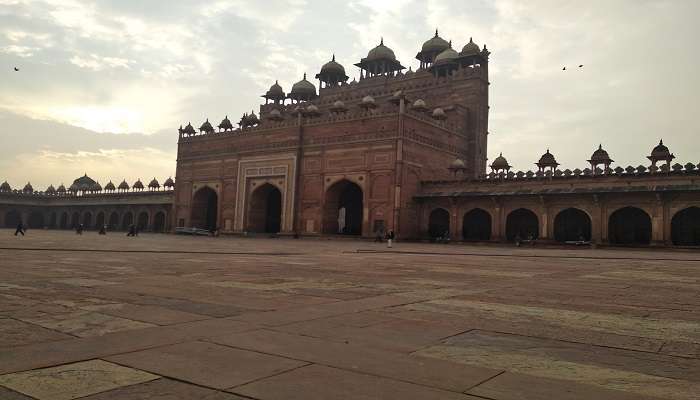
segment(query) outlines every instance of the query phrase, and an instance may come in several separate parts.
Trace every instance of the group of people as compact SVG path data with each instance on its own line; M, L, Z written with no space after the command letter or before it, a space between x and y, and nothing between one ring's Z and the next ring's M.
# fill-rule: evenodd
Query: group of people
M20 234L25 237L26 230L22 222L20 221L17 226L14 235L17 236ZM128 229L127 236L132 236L130 237L138 236L138 229L135 224L131 224ZM76 235L82 235L84 230L84 224L78 224L75 229ZM106 235L107 231L107 225L102 225L97 233L100 235Z
M388 248L392 248L393 242L395 238L395 235L393 230L389 230L388 232L384 232L384 231L385 230L381 229L376 231L375 242L383 243L383 239L387 241L387 246Z

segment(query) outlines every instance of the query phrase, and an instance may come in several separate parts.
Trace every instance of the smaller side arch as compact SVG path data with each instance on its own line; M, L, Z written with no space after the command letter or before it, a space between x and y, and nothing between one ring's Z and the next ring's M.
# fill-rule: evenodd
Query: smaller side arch
M692 206L676 212L671 220L671 235L673 245L680 246L700 246L700 207Z
M531 238L536 240L539 236L539 217L532 211L525 208L519 208L509 213L506 219L506 239L513 242L516 238L527 239Z
M431 211L428 218L428 232L429 236L433 239L441 237L449 237L450 231L450 212L443 208L436 208Z
M492 229L492 218L490 213L483 209L479 208L474 208L463 215L462 228L463 239L466 241L487 241L491 239Z

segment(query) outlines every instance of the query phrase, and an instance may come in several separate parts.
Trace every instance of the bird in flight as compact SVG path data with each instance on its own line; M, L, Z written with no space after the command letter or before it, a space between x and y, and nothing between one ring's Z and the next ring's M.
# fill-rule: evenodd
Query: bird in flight
M17 72L20 70L16 67L14 67L14 71Z
M562 70L566 70L566 66L565 68L564 66Z
M577 67L582 68L583 66L583 64L581 64Z

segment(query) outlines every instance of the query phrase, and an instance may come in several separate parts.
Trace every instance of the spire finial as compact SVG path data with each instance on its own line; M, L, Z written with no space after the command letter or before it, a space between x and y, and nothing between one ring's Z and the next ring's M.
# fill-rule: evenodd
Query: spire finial
M305 73L304 72L303 79L306 80L307 74Z
M335 61L335 55L333 52L332 61Z
M436 27L435 33L435 37L438 37L438 30Z
M471 36L470 39L470 43L473 43L473 40Z
M499 156L502 157L502 153L501 151Z
M602 150L602 144L603 143L599 144L599 150Z
M380 44L381 45L383 45L383 37L381 37Z
M659 143L661 145L663 145L663 139L661 139Z

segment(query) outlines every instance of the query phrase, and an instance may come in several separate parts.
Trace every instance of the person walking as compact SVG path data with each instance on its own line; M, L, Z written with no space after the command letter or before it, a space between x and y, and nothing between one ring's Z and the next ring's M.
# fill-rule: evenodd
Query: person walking
M387 246L388 248L392 248L393 241L395 237L394 231L393 230L389 230L387 234Z
M107 225L102 225L99 231L98 232L99 235L106 235L106 233Z
M135 225L131 224L128 231L127 236L132 236L130 237L136 236L136 229Z
M76 234L81 235L82 235L84 228L83 224L78 224L77 228L76 229Z
M17 226L14 235L17 236L19 232L22 236L25 236L25 232L24 227L21 221L20 221Z

